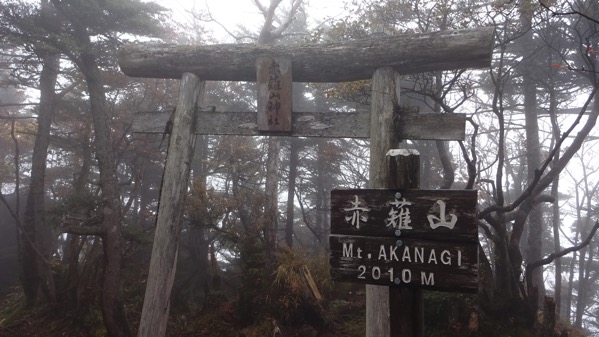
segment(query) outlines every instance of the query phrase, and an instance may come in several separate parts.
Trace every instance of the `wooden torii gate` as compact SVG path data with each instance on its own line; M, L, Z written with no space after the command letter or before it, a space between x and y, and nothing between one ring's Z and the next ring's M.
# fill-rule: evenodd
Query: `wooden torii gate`
M119 55L119 64L125 74L134 77L181 79L179 99L176 110L169 122L169 114L147 114L135 119L133 131L163 133L167 122L172 124L153 248L138 336L165 336L170 303L170 295L174 280L183 201L187 190L194 145L194 134L270 135L371 138L371 169L375 169L378 162L384 162L387 151L397 146L396 139L417 139L460 140L464 138L465 117L457 114L398 114L399 85L398 74L407 74L467 68L484 68L490 65L492 51L493 27L431 33L381 37L337 43L281 46L262 46L250 44L237 44L190 46L166 44L135 44L122 46ZM343 113L335 112L301 113L292 111L289 97L291 82L343 82L372 78L377 104L372 104L370 112ZM206 81L259 81L258 113L204 111L200 108ZM367 337L389 337L389 326L394 318L389 308L389 287L367 286ZM376 189L386 186L370 186Z

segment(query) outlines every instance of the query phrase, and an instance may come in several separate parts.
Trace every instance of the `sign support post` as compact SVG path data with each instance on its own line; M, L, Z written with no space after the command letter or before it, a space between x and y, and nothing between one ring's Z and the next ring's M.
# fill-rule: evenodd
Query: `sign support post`
M389 290L391 336L420 337L424 336L424 309L421 289L399 288L391 287ZM420 168L420 159L418 151L414 150L390 150L386 156L386 164L388 165L390 173L390 181L389 188L408 189L415 189L419 188Z
M382 68L375 71L372 81L372 87L370 157L370 171L369 182L370 188L419 188L419 159L417 155L388 157L388 151L397 147L400 141L394 131L395 122L399 116L395 115L398 106L400 82L398 73L391 68ZM410 289L393 289L389 287L366 284L366 337L386 337L391 336L418 337L422 336L420 327L423 323L421 291ZM401 169L401 175L391 169Z

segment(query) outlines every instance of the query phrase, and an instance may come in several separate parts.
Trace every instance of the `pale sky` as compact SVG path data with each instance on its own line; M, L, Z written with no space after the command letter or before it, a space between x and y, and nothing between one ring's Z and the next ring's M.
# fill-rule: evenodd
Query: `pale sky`
M257 30L263 22L263 18L254 4L252 0L152 0L167 8L171 9L176 17L180 17L184 22L189 16L189 10L204 11L209 8L213 18L225 25L229 31L236 32L239 25L245 26ZM308 12L308 24L313 28L327 18L339 16L344 13L344 2L347 0L303 0ZM208 24L216 36L226 38L227 34L224 30L216 24ZM291 0L283 0L281 6L290 7ZM268 6L271 0L260 0L264 6Z

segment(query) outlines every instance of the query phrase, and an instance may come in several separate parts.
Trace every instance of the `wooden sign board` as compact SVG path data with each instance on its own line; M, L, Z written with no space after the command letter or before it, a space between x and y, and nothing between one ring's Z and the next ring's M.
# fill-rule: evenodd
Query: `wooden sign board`
M393 286L419 287L423 289L475 293L478 289L478 243L449 242L422 240L338 235L330 235L330 272L334 281Z
M478 236L476 216L477 196L477 190L416 190L356 189L358 190L331 190L331 233L344 235L407 238L442 241L467 242L478 243Z
M256 61L257 81L258 92L257 99L257 105L258 109L257 116L258 130L263 131L288 132L291 131L292 100L292 67L290 58L280 57L258 57Z

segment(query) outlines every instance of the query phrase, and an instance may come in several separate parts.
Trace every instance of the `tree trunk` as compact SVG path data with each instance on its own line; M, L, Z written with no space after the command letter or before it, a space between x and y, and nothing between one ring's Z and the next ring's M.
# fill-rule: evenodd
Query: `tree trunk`
M265 250L266 252L268 261L272 262L277 248L278 213L278 183L279 177L278 173L280 153L280 139L277 137L268 137L268 145L266 175L265 192L267 204L263 231L264 235Z
M87 27L77 17L65 15L65 19L70 20L75 45L74 49L66 51L83 75L87 84L94 134L95 156L97 160L100 179L99 183L102 194L102 210L103 226L102 239L104 255L103 265L101 306L104 323L109 337L118 337L131 336L125 316L121 296L121 286L120 282L122 261L121 250L121 205L117 173L117 160L112 146L110 121L111 117L107 110L106 97L99 64L95 52L97 48L93 44ZM54 7L64 14L66 4L58 0L51 0ZM77 56L73 54L73 50L80 52Z
M560 236L560 229L561 223L559 205L559 177L552 183L551 194L555 201L552 206L552 211L553 215L552 219L553 239L554 244L553 248L555 253L561 251ZM555 270L555 275L554 273L555 283L554 295L555 301L556 315L559 320L562 300L562 268L561 257L554 260Z
M58 74L60 70L60 54L43 50L38 51L42 60L42 70L40 76L40 101L37 122L38 124L31 163L31 177L24 215L23 231L21 235L27 235L29 239L21 243L22 250L22 285L28 304L32 304L37 300L40 289L49 303L56 302L56 292L50 263L53 247L53 239L52 230L46 222L45 195L45 181L46 163L50 141L50 131L56 108L57 98L55 93ZM42 1L41 6L43 23L47 28L51 28L57 20L47 1Z
M289 160L289 169L287 199L286 221L285 230L285 241L289 248L293 247L293 238L294 210L295 190L297 171L297 167L299 159L300 139L290 139Z
M105 325L109 336L120 337L130 335L121 300L120 280L122 259L121 252L121 206L118 183L116 158L113 151L111 138L110 117L107 110L105 94L95 54L88 52L93 49L88 35L81 31L78 37L87 52L81 53L78 65L86 80L89 94L90 108L94 129L95 150L100 176L100 186L102 191L103 223L104 232L102 238L104 257L104 267L102 279L102 312Z
M559 187L560 177L558 176L553 182L551 188L551 196L554 200L552 207L552 223L553 245L553 251L557 252L561 251L560 234L561 221L560 214L560 208ZM554 262L555 270L554 276L555 280L554 293L555 309L556 311L555 316L559 321L562 307L562 265L561 258L556 258ZM556 144L561 135L560 128L557 119L557 94L555 88L555 84L552 79L551 88L549 92L550 98L550 103L549 110L553 132L552 144ZM559 150L555 155L555 160L558 161L560 156Z
M554 300L549 297L544 297L544 305L543 312L545 313L543 317L543 337L554 337L555 335L554 329L557 321L556 312L556 304Z
M153 204L154 200L158 200L159 196L159 192L163 170L163 166L149 160L144 163L144 168L142 184L140 195L139 209L138 213L142 214L146 212L153 213L154 210L158 211ZM145 230L152 228L156 222L152 221L145 221L138 224ZM140 221L146 218L145 216L140 216ZM163 125L163 129L166 121Z
M323 153L326 151L327 141L319 138L317 148L318 181L317 192L317 220L315 223L315 229L319 235L319 240L323 244L318 248L328 251L329 246L329 242L326 238L326 234L331 232L329 228L328 229L330 210L330 199L329 197L332 186L330 169L327 164L328 160Z
M534 55L534 45L532 28L533 2L528 0L522 2L520 10L520 18L523 29L527 30L522 38L525 61L523 65L523 85L526 143L527 183L530 184L533 180L535 176L535 171L540 167L541 162L538 119L537 108L537 93L536 84L533 77L534 65L535 60ZM543 226L543 213L542 204L538 204L532 207L528 217L528 232L525 259L527 264L543 259L542 250ZM527 289L531 300L532 312L536 313L539 305L543 306L545 292L543 274L543 268L535 268L532 273L532 289Z
M577 293L576 314L574 322L574 326L581 328L582 324L583 316L589 300L587 296L589 286L588 281L588 268L592 259L592 244L587 246L586 246L579 251L578 270L578 282ZM583 200L586 200L585 204L578 208L578 224L581 228L580 233L580 238L582 242L589 234L592 223L590 214L588 212L593 208L592 195L596 194L595 188L591 189L589 185L588 177L589 177L585 166L582 169L582 175L584 191ZM581 215L581 208L587 210L587 215L583 218ZM589 263L587 263L587 252L589 257L588 256Z
M210 251L210 242L208 239L209 232L207 226L209 225L203 217L199 219L192 218L188 236L188 243L190 251L190 258L194 261L195 269L199 274L199 279L203 289L205 298L207 297L213 283L209 280L217 276L210 272L210 262L208 258ZM192 162L192 172L193 184L201 184L203 193L206 193L207 179L206 165L208 158L208 137L204 136L196 137L195 144L195 151L194 158ZM199 207L207 208L208 205L202 205Z
M586 296L587 290L587 285L585 281L585 277L586 265L585 263L586 259L587 245L584 248L580 250L578 258L578 278L577 295L576 308L574 320L573 325L578 328L582 328L582 323L584 312L586 306L587 300ZM590 219L587 218L583 223L578 224L583 227L581 238L582 241L584 238L588 232L589 227Z
M450 189L454 182L455 178L455 170L451 161L451 157L446 142L441 140L436 140L435 143L441 165L443 170L443 174L441 183L438 189ZM443 99L443 79L442 72L435 72L435 93L437 97L435 101L434 108L434 112L438 114L442 113L441 109L441 105L439 104L438 100Z
M570 265L570 269L569 288L567 293L568 295L566 301L566 316L569 321L572 317L572 311L574 284L574 278L576 263L578 259L579 265L579 269L581 266L579 262L585 258L582 255L585 249L582 249L574 252ZM575 230L574 237L573 241L577 243L580 241L584 240L584 232L582 228L582 206L580 202L580 192L577 185L575 189L575 193L576 217L575 224ZM580 291L577 287L578 299L576 305L576 309L578 306L578 301L580 301ZM578 276L580 279L580 272Z
M593 257L592 244L580 250L579 263L579 273L578 278L579 284L578 289L578 298L576 306L576 314L574 324L577 327L582 327L583 316L586 307L590 300L587 295L590 285L588 281L589 270ZM599 65L599 61L596 56L591 55L591 50L596 50L599 46L595 38L590 40L586 39L587 56L583 58L588 68L594 70L587 75L592 82L595 89L599 86L599 82L596 71ZM584 228L581 232L581 241L588 235L591 223L592 197L596 192L597 186L591 190L588 185L588 177L585 166L583 169L583 175L586 198L586 208L587 212L584 223ZM596 35L599 31L599 26L596 21L588 20L581 28L586 30L590 34ZM596 18L599 13L599 3L591 1L586 9L591 16ZM596 92L593 103L592 114L599 114L599 93ZM585 257L587 250L589 255L589 262L585 264Z
M86 240L86 236L81 236L73 234L67 234L68 247L65 253L65 258L68 264L67 275L67 301L76 308L79 308L79 300L80 276L79 263L80 253ZM86 126L81 132L81 152L82 164L80 170L74 180L74 195L83 195L88 192L87 186L92 165L92 150L90 144L92 138L90 126ZM87 211L83 211L78 215L82 218L87 216Z
M100 173L100 186L102 191L103 223L104 233L102 237L104 256L104 267L102 279L102 312L104 321L109 336L116 337L130 336L130 333L123 309L123 305L121 297L121 286L120 282L122 261L121 250L121 206L117 174L117 165L112 146L110 122L110 117L107 111L104 89L95 55L82 53L81 57L80 68L86 79L90 100L90 107L94 128L96 156Z
M566 295L564 301L565 302L564 307L563 314L563 319L567 321L571 321L572 315L572 304L573 300L574 282L575 267L576 263L577 252L574 252L569 267L569 271L568 273L569 277L568 281Z
M517 297L517 286L514 281L513 270L510 257L512 251L510 250L508 240L508 234L504 226L498 226L496 233L496 240L493 252L493 258L495 265L495 293L501 294L501 299L509 301Z
M326 174L326 161L323 157L324 147L326 140L318 139L315 144L316 160L316 169L315 176L316 180L315 193L315 213L314 230L318 237L318 242L323 243L324 247L319 245L319 249L325 248L329 241L324 238L325 230L326 216L329 208L326 207L327 181Z
M26 240L21 245L24 251L23 258L23 289L29 304L33 304L38 296L38 288L42 291L48 301L52 303L56 301L53 277L49 262L51 255L52 238L51 231L46 223L45 212L45 179L46 163L50 138L50 130L56 106L55 91L55 86L59 68L59 54L49 54L42 57L43 68L40 77L40 106L37 120L38 124L32 158L31 179L27 198L23 225L25 230L23 234L29 236L31 243Z

